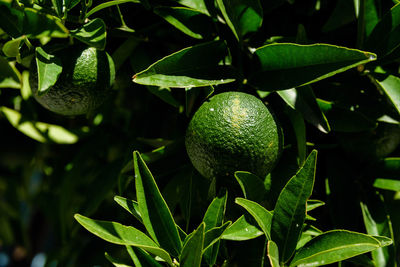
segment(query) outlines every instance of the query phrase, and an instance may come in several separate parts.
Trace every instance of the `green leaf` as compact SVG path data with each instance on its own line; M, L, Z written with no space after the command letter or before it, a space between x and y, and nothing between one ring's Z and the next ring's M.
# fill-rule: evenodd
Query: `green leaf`
M71 144L76 143L79 139L77 135L58 125L50 124L42 122L37 122L28 120L25 118L18 112L12 109L2 106L4 107L0 107L0 112L4 114L13 127L14 127L19 131L33 139L42 143L52 142L60 144Z
M279 261L279 253L278 248L276 244L276 243L271 240L269 240L267 244L267 256L268 256L271 267L278 267L280 266Z
M24 14L22 10L20 9L15 8L11 8L11 6L3 1L1 1L0 4L0 25L2 25L2 30L12 37L16 38L20 37L23 33L23 28Z
M273 217L272 213L257 203L252 201L241 198L235 198L235 203L241 206L247 210L254 218L266 236L267 240L271 240L270 230L272 217Z
M222 192L216 197L214 199L209 206L204 216L203 221L205 224L205 232L215 227L221 226L223 222L225 212L227 200L227 196L228 192L226 191ZM219 242L218 242L211 247L210 247L205 251L203 256L205 260L210 266L215 264L219 249Z
M162 265L160 264L152 257L146 252L142 249L138 247L126 246L127 250L135 265L135 267L162 267Z
M68 11L74 7L81 2L79 1L81 0L65 0L65 6L67 10Z
M296 138L297 144L297 148L299 161L299 165L303 164L306 158L307 151L306 142L306 128L305 123L303 117L298 111L290 109L285 110L291 122Z
M43 14L38 11L34 9L29 8L25 8L24 11L23 30L22 34L28 35L26 37L33 38L51 37L56 38L66 38L69 36L69 32L67 28L62 24L61 20L56 17L47 14Z
M102 221L98 220L94 220L79 214L75 214L74 218L85 228L90 232L95 235L111 243L122 245L135 246L144 249L149 252L160 257L170 264L172 265L172 261L171 258L167 252L161 248L152 240L146 235L142 232L133 227L129 226L125 226L120 224L116 222Z
M232 224L231 221L226 221L222 226L216 227L213 228L205 232L204 244L203 248L204 247L203 251L205 252L206 251L222 238L222 236L225 230Z
M20 80L16 71L10 64L6 59L0 56L0 88L19 88L21 87Z
M38 75L38 96L45 94L56 82L62 71L62 65L61 60L57 57L53 55L46 53L41 47L37 47L35 52L37 69Z
M400 180L389 179L385 179L377 178L379 179L375 179L373 186L376 188L388 190L397 192L400 191Z
M278 246L280 253L281 261L285 262L288 261L294 252L298 240L299 240L306 215L306 203L312 192L315 176L315 171L317 156L317 151L313 150L308 157L304 164L297 173L297 174L290 179L280 194L276 203L271 224L271 238Z
M256 32L260 27L262 23L263 17L263 10L259 0L217 0L218 5L227 24L230 28L238 40L241 40L247 33L252 32Z
M142 219L139 211L139 207L137 202L133 200L128 199L120 196L115 196L114 199L118 204L130 213L137 219L141 222L142 222Z
M379 85L381 88L385 93L389 100L393 105L399 114L400 114L400 78L396 76L392 75L388 75L383 79L378 79L376 80Z
M332 130L338 132L345 132L349 133L354 132L359 132L369 130L376 128L376 122L367 117L360 112L339 106L332 102L327 101L319 99L317 99L318 104L326 116L329 122L329 124Z
M157 186L157 185L150 171L141 157L138 151L134 151L134 164L135 176L136 194L140 213L144 224L150 236L163 248L176 257L181 253L182 246L178 231L171 213Z
M114 258L106 252L105 251L105 256L109 262L113 264L114 266L119 267L131 267L133 266L129 265L122 261L118 259Z
M51 0L52 3L55 10L59 18L63 17L64 0Z
M335 230L326 232L314 238L303 246L296 254L290 264L290 266L314 266L325 265L343 260L368 252L372 251L380 247L381 243L376 239L374 237L359 233L342 230Z
M400 4L396 4L391 10L386 13L374 28L371 33L365 44L365 48L369 51L373 51L378 55L380 59L391 54L400 47Z
M199 227L193 232L185 243L183 247L182 252L180 256L180 266L185 267L200 267L202 258L202 254L205 236L205 224L201 223Z
M363 216L364 224L366 228L368 234L374 236L384 236L388 238L394 238L392 226L390 218L385 208L384 202L382 196L377 195L373 197L368 199L367 203L360 203ZM372 256L373 260L377 266L393 266L393 262L395 253L393 245L392 247L382 247L372 251ZM378 239L381 243L386 241Z
M365 33L367 37L369 36L379 21L379 4L374 0L366 0L365 5Z
M214 1L212 0L178 0L176 1L183 5L198 11L209 16L210 14L215 12L210 12L209 8L214 8Z
M92 9L88 12L87 12L85 17L87 18L93 14L105 8L106 8L117 5L125 3L140 3L140 1L138 0L113 0L111 1L105 2L101 4L98 5Z
M71 35L75 38L84 43L88 45L96 48L100 50L104 50L105 49L106 41L106 26L103 20L99 18L95 18L95 19L75 30L71 30Z
M316 98L311 87L312 86L303 86L303 87L284 90L278 91L278 93L283 100L292 108L300 112L305 119L316 127L322 132L327 133L331 130L328 122L324 114L321 110L319 106Z
M180 87L184 88L193 87L198 87L221 84L232 82L234 81L232 74L228 73L228 66L223 65L219 65L219 62L224 59L227 54L227 48L224 42L218 41L205 43L186 48L167 56L151 65L145 70L134 75L133 81L140 84L167 87Z
M307 199L307 209L306 207L307 212L314 210L314 209L324 205L326 204L323 201L319 200L309 199L308 201Z
M179 101L175 99L170 88L167 87L167 88L152 86L147 86L148 91L158 97L165 102L176 108L179 108L181 105Z
M303 231L299 240L297 243L296 248L296 250L300 249L302 247L309 241L314 237L319 235L323 233L322 231L313 226L307 225L305 225Z
M2 52L3 50L5 56L10 57L18 57L20 56L20 52L19 52L21 44L26 38L26 36L21 36L21 37L14 39L11 40L5 43L2 49Z
M234 175L239 184L241 188L245 198L254 201L258 203L262 201L265 197L267 193L267 191L262 180L258 177L255 175L251 173L242 171L237 171Z
M242 216L226 229L222 235L221 239L236 241L243 241L253 239L258 237L264 234L264 233L257 228L257 227L249 223L244 215L242 215Z
M354 5L353 1L344 0L340 0L336 2L336 5L328 19L324 25L322 29L325 32L332 31L344 26L356 20L356 17Z
M301 45L290 43L280 43L278 44L272 44L256 49L255 54L258 57L260 64L259 70L249 77L249 84L263 91L272 91L288 89L305 85L324 79L345 71L358 65L367 63L376 59L376 55L368 52L326 44Z
M155 13L165 19L169 23L179 30L188 35L194 38L201 39L206 38L210 38L212 34L215 30L212 20L208 17L202 13L196 10L184 7L158 7L154 9Z

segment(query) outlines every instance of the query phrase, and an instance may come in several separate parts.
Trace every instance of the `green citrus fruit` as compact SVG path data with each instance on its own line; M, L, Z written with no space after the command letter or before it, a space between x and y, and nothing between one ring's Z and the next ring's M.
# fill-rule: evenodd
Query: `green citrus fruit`
M211 178L217 177L230 176L236 171L248 171L257 175L263 178L270 172L277 162L279 158L282 146L282 139L281 130L278 126L272 114L263 102L254 96L245 93L237 92L226 92L214 96L207 101L197 110L189 124L186 134L185 144L188 155L193 165L204 177Z
M38 78L36 64L33 64L30 79L30 85L35 99L43 106L49 110L62 115L78 115L85 114L101 105L107 97L115 78L115 70L112 58L105 52L92 47L73 46L57 52L55 56L59 57L63 67L62 72L57 81L44 95L40 96L37 94L38 88Z

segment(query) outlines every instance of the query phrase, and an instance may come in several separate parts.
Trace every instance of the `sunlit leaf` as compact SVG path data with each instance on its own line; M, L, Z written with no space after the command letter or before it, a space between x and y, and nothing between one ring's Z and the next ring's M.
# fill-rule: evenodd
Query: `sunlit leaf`
M75 38L82 42L87 44L88 45L96 48L100 50L104 50L106 43L106 26L103 20L99 18L97 18L85 24L79 28L75 30L71 30L71 35Z
M185 243L183 247L182 252L180 256L180 266L189 267L200 267L201 264L203 248L205 235L204 230L205 232L205 224L201 223L199 227L193 232Z
M88 12L86 14L86 18L87 18L93 14L105 8L106 8L117 5L125 3L140 3L140 1L138 0L114 0L106 2L100 4L96 6Z
M231 225L225 230L221 238L221 239L237 241L241 241L253 239L264 234L260 229L253 225L249 223L244 215L243 215L238 219Z
M19 88L21 87L20 80L15 70L9 63L6 59L0 56L0 88Z
M41 47L37 47L35 53L36 57L36 61L38 80L38 95L43 95L56 83L58 78L61 74L62 70L62 65L61 60L57 57L53 55L46 53ZM34 75L35 73L30 74Z
M271 240L269 240L267 244L267 254L271 267L278 267L280 266L279 261L279 253L278 248L276 244L276 243Z

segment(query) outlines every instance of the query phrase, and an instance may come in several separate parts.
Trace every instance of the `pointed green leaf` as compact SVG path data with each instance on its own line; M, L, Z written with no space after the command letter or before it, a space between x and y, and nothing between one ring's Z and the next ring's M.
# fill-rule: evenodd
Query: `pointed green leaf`
M212 20L208 17L202 13L196 10L184 7L158 7L154 9L155 13L165 19L169 23L179 30L188 35L194 38L200 39L207 38L211 37L211 34L215 31L214 26Z
M280 266L279 261L279 253L278 248L276 244L276 243L271 240L269 240L267 244L267 256L268 256L271 267L278 267Z
M237 171L234 175L239 184L241 188L245 198L254 201L258 203L262 201L265 197L267 193L267 191L262 180L258 177L255 175L248 172L241 171Z
M400 4L397 4L388 11L382 18L374 28L365 43L365 47L367 50L375 52L381 58L395 52L400 46Z
M379 11L380 7L379 4L376 3L375 0L366 0L365 7L365 33L367 37L369 36L379 21Z
M155 259L142 249L138 247L126 246L128 253L133 261L135 266L136 267L162 267L162 265L158 263Z
M182 246L178 231L171 213L157 186L157 185L150 171L141 157L138 151L134 151L134 162L135 178L136 192L140 213L144 224L150 236L162 247L174 256L177 257L180 253Z
M106 252L105 251L105 256L109 262L113 264L114 266L119 267L132 267L132 266L127 264L119 259L114 258Z
M261 231L255 226L249 223L244 215L243 215L226 229L222 235L221 239L237 241L243 241L253 239L265 234Z
M300 112L297 111L286 107L285 111L288 116L290 120L295 134L298 154L298 159L299 165L303 164L306 158L307 153L306 134L306 128L305 124L304 119Z
M290 259L296 247L297 241L299 240L306 215L306 203L312 192L315 176L315 171L317 155L317 151L313 150L308 157L306 161L297 174L290 179L278 197L274 211L271 224L271 238L278 246L280 253L281 261L285 262Z
M203 247L205 235L204 233L205 229L205 224L201 223L199 227L193 232L185 243L183 247L182 252L180 256L180 266L185 267L200 267L201 264Z
M302 233L300 238L298 242L297 241L296 250L297 250L304 246L304 244L311 240L314 237L319 235L323 233L322 231L313 226L307 225L305 225Z
M375 179L373 186L376 188L388 190L397 192L400 191L400 180L388 179L376 178L378 179Z
M87 12L85 17L87 18L93 14L105 8L106 8L117 5L125 3L140 3L140 1L138 0L114 0L106 2L105 2L98 5L93 8L88 12Z
M260 27L262 23L263 17L263 10L259 0L217 0L218 5L227 24L230 28L238 40L241 40L247 33L252 32L256 32Z
M71 30L71 35L75 38L84 43L88 45L96 48L100 50L104 50L105 49L106 41L106 26L103 20L99 18L95 18L95 19L75 30Z
M235 81L228 66L223 65L219 65L219 62L224 59L227 54L227 48L224 42L218 41L214 41L186 48L167 56L156 62L143 71L138 73L133 76L133 81L140 84L167 87L179 87L183 88L194 87L198 87L221 84Z
M307 199L307 209L306 207L307 212L311 211L321 206L325 205L325 202L324 202L320 200L309 199L308 201Z
M260 65L260 69L249 78L249 83L259 89L265 91L272 91L288 89L301 86L315 82L345 71L358 65L367 63L376 59L376 55L368 52L326 44L301 45L290 43L280 43L267 45L257 49L254 54L259 58Z
M37 47L35 52L37 69L38 74L38 95L42 95L46 93L56 82L62 71L62 65L61 60L57 57L53 55L46 53L41 47ZM34 73L31 74L34 75Z
M382 196L377 195L368 200L367 203L360 203L361 208L363 216L364 224L368 234L374 236L384 236L388 238L393 238L393 231L391 221L389 215L386 210L384 204ZM382 247L372 251L372 257L377 266L393 266L394 254L395 256L394 246L390 247ZM377 238L381 243L381 244L386 242L385 240L381 240Z
M59 18L60 16L60 19L63 15L64 1L65 0L51 0L52 4L53 4L53 8L54 8Z
M152 240L146 235L142 232L133 227L129 226L125 226L118 223L114 222L95 220L89 218L78 214L77 213L74 217L80 224L90 232L99 237L111 243L122 245L135 246L144 249L149 252L160 257L172 265L172 261L169 255L166 251L162 249Z
M23 42L26 38L26 36L21 36L21 37L14 39L11 40L7 42L3 45L2 50L3 51L5 56L10 57L16 57L20 56L19 49L20 51L21 42Z
M115 196L114 199L118 204L130 213L137 219L141 222L142 222L142 219L139 211L139 207L137 202L133 200L128 199L120 196Z
M209 206L204 216L203 221L205 224L205 232L215 227L221 226L223 222L225 212L227 200L227 196L228 192L226 190L217 195ZM219 242L218 242L204 252L204 258L207 263L211 265L215 264L218 253L219 247Z
M266 236L266 237L269 241L271 238L270 232L271 222L273 216L271 212L267 210L263 207L257 203L252 201L241 198L236 198L234 202L246 209L254 218Z
M214 1L212 0L178 0L176 1L183 5L189 7L202 13L208 15L210 15L210 13L209 9L214 7Z
M6 59L0 56L0 88L19 88L21 87L20 80L16 72Z
M46 14L41 13L38 10L30 8L24 8L23 30L23 34L27 35L30 38L55 37L53 38L66 38L70 35L68 30L57 17Z
M214 244L219 241L222 237L222 235L227 228L232 224L231 221L227 221L227 222L222 225L223 226L215 227L213 228L207 231L206 231L205 235L204 244L204 251L205 251L211 247Z
M385 93L389 100L393 105L399 114L400 114L400 78L396 76L392 75L388 75L388 76L381 80L376 80L379 85L381 88Z
M334 230L332 231L326 232L314 238L303 246L296 254L290 264L290 266L314 266L325 265L343 260L368 252L372 251L380 247L381 243L374 237L359 233L342 230Z
M62 144L71 144L76 143L79 139L77 135L58 125L50 124L42 122L37 122L28 120L18 112L12 109L2 106L4 107L0 107L0 112L2 112L14 128L33 139L37 141L42 143L51 142Z
M278 93L285 102L292 108L300 112L305 119L316 127L321 131L325 133L330 132L330 127L328 122L324 114L321 110L319 106L315 96L312 90L311 86L303 86L303 87L284 90L278 91Z

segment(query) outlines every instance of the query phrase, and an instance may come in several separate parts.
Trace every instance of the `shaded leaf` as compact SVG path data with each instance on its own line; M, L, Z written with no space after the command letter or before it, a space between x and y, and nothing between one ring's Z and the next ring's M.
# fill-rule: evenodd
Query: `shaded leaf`
M62 144L71 144L76 143L79 139L77 135L58 125L50 124L42 122L38 122L26 120L20 113L12 109L2 106L4 107L0 107L0 112L3 113L11 124L13 126L19 131L33 139L42 143L51 142Z
M376 55L368 52L326 44L301 45L290 43L280 43L267 45L256 49L255 54L258 57L260 65L259 70L249 77L249 84L263 91L272 91L288 89L301 86L315 82L345 71L358 65L367 63L376 59Z
M216 227L213 228L207 231L206 230L204 241L204 247L203 251L205 251L210 247L221 239L224 232L228 227L232 224L231 221L226 221L222 226Z
M95 19L75 30L71 30L71 35L75 38L84 43L88 45L96 48L100 50L104 50L105 49L106 41L106 26L103 20L99 18L95 18Z
M187 267L185 266L192 267L200 267L202 258L202 254L204 242L205 234L204 235L205 228L205 224L201 223L199 227L193 232L185 243L183 247L182 252L180 256L180 266Z
M286 112L291 122L296 138L297 144L297 148L299 161L299 165L303 164L306 158L307 151L306 142L306 129L303 117L300 113L295 110L290 109L286 109Z
M46 53L41 47L37 47L35 52L38 80L38 94L39 96L44 94L56 83L58 78L61 74L63 68L62 65L61 60L57 57L53 55ZM34 75L34 73L31 74Z
M105 256L109 262L113 264L114 266L119 267L132 267L132 266L127 264L119 259L114 258L106 252L105 251Z
M317 155L317 151L313 150L308 157L304 164L297 173L297 174L290 179L280 194L276 203L271 224L271 238L278 246L280 253L281 261L285 262L290 259L296 247L297 241L299 240L306 215L306 204L308 199L311 195L313 188L315 176L315 171Z
M267 256L268 256L271 267L278 267L280 266L279 261L279 253L278 248L276 244L276 243L271 240L269 240L267 244Z
M189 7L202 13L208 15L210 15L210 13L214 13L215 11L210 12L209 8L210 9L213 9L214 7L214 1L212 0L178 0L176 1L183 5Z
M224 217L226 207L227 197L228 192L226 190L222 192L216 197L215 197L209 206L204 216L203 221L205 224L205 232L215 227L218 227L222 225ZM203 256L206 262L211 265L215 264L219 249L219 241L205 251Z
M255 226L249 223L244 215L242 215L242 216L226 229L222 235L221 239L237 241L243 241L253 239L264 234L262 231L261 231Z
M130 213L137 219L141 222L142 222L142 219L140 215L138 203L136 201L132 200L119 196L115 196L114 199L118 204Z
M248 33L257 31L260 27L262 23L263 17L263 10L261 5L259 1L257 0L217 0L218 5L227 24L230 28L238 40L240 40Z
M393 105L399 114L400 114L400 78L396 76L392 75L388 75L382 80L377 80L377 82L385 93L389 100Z
M166 261L170 264L172 264L172 260L167 252L159 247L155 242L142 232L133 227L129 226L125 226L118 223L114 222L95 220L89 218L78 214L77 213L74 217L80 224L90 232L99 237L111 243L122 245L135 246L143 249L160 257Z
M138 247L126 246L128 252L135 265L135 267L162 267L162 265L158 263L155 259L142 249Z
M19 88L21 87L20 80L15 70L9 63L6 59L0 56L0 88Z
M334 230L332 231L326 232L314 238L303 246L296 254L290 264L290 266L315 266L324 265L344 260L376 249L380 247L381 243L376 239L374 237L359 233L342 230Z
M143 222L150 236L162 247L176 257L179 255L182 248L181 240L179 236L178 231L170 211L158 188L156 183L150 171L141 157L138 151L134 151L134 163L135 177L136 193L140 212Z
M211 37L211 34L215 31L213 23L207 16L200 12L196 10L184 7L158 7L154 9L155 13L165 19L169 23L184 33L194 38L200 39L207 38Z
M51 0L51 1L56 12L59 18L60 16L60 19L63 15L64 1L65 0Z
M106 2L105 2L98 5L93 8L88 12L87 12L85 17L87 18L93 14L105 8L106 8L117 5L125 3L140 3L140 1L138 0L114 0Z
M247 210L254 218L266 236L266 237L269 241L271 239L270 232L271 222L273 214L257 203L252 201L241 198L235 198L235 203L241 206Z
M227 48L224 42L218 41L213 42L205 43L183 49L168 56L156 62L143 71L138 73L133 76L133 81L140 84L167 87L199 87L227 83L235 81L227 66L219 65L219 62L224 59L227 54Z
M260 202L264 199L267 193L267 191L262 180L260 178L253 174L248 172L241 171L237 171L234 175L239 184L241 188L245 198L259 203Z
M400 44L400 4L396 4L391 10L386 13L374 28L365 43L365 49L375 52L379 57L380 59L394 52L399 48Z
M321 131L325 133L330 132L330 127L328 122L324 114L321 110L319 106L316 98L311 87L309 86L303 86L303 87L284 90L278 91L278 93L285 102L292 108L300 112L305 119L316 127Z

